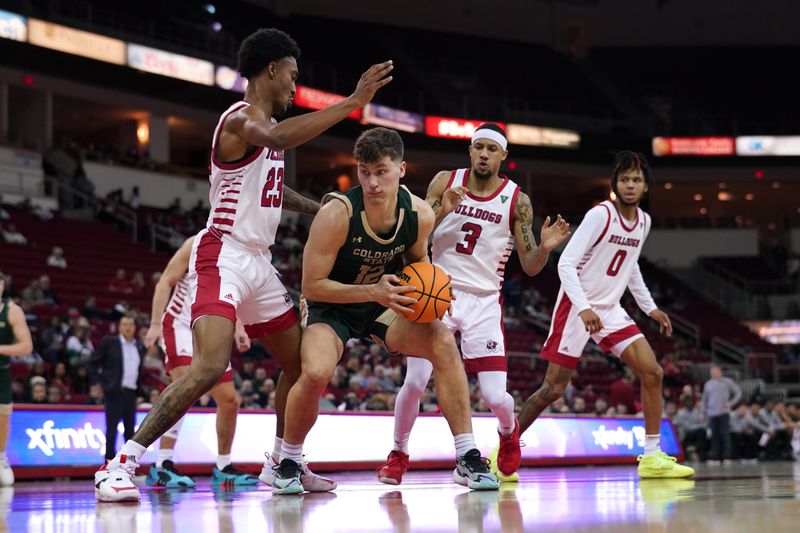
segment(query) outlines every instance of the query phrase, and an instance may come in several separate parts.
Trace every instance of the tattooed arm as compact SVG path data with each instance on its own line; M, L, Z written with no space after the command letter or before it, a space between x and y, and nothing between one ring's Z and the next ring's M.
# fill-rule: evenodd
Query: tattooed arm
M531 201L527 194L520 192L514 211L514 233L517 250L523 270L529 275L533 276L539 273L545 265L551 251L555 248L569 236L569 225L559 215L555 223L551 226L549 217L545 220L541 232L540 243L538 247L533 235L532 224L533 215Z
M320 203L301 195L292 189L284 185L283 190L283 207L288 210L313 216L319 211Z
M439 171L429 185L426 196L426 201L433 209L435 216L433 229L435 230L447 214L451 212L463 201L467 189L463 187L447 188L452 172L450 171Z

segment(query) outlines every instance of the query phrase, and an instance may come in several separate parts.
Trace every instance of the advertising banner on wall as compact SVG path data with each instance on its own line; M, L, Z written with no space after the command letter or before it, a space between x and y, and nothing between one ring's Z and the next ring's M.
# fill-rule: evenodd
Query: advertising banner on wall
M344 100L347 97L340 95L324 91L301 85L297 85L294 100L294 105L308 109L319 110ZM347 116L356 120L360 120L362 116L362 109L357 109Z
M209 86L213 86L215 79L214 65L207 61L136 44L128 43L127 58L128 65L139 70Z
M15 406L7 452L11 466L77 466L102 464L105 447L105 418L102 410L27 410L22 406ZM643 452L645 433L643 418L626 418L541 417L521 438L527 444L522 449L523 459L631 458ZM381 462L385 460L387 443L391 442L394 420L391 413L342 413L321 415L303 447L308 459L315 463ZM216 413L189 412L185 418L174 455L177 463L214 463L217 454ZM261 463L275 433L275 414L263 412L240 412L237 422L237 430L232 452L234 463ZM443 416L419 416L410 444L410 454L417 461L447 461L453 458L453 440ZM491 416L474 416L473 423L477 446L487 455L497 443L497 420ZM668 421L663 421L661 447L669 454L678 455L680 450L673 428ZM157 443L150 447L141 462L145 464L155 462L158 448ZM123 445L121 423L116 449ZM138 412L136 421L140 424L146 413ZM357 439L346 437L358 435Z
M735 141L733 137L655 137L652 141L652 151L655 156L730 156L735 155Z
M800 136L740 136L736 138L736 154L742 156L800 156Z
M56 24L35 19L30 19L28 24L29 40L31 44L67 53L118 65L125 65L126 46L124 41Z
M369 103L364 109L364 115L363 119L366 123L391 128L401 131L414 133L423 131L424 127L424 119L423 115L378 104Z
M20 15L6 11L0 9L0 38L8 39L23 42L27 41L27 19Z
M479 120L452 118L448 117L430 116L426 116L425 121L425 134L429 136L438 137L460 139L471 139L472 135L479 125L487 121ZM505 128L505 124L495 122L500 126Z
M580 134L576 131L515 124L508 124L507 129L507 136L509 143L522 145L552 147L571 148L578 148L580 144Z

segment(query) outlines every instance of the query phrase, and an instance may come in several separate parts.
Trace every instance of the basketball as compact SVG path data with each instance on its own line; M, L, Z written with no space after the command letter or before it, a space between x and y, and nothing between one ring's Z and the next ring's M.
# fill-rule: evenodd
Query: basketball
M398 276L401 280L401 284L413 286L418 290L404 293L404 295L417 299L417 303L408 306L415 312L405 317L413 322L426 323L439 319L448 311L452 295L449 275L443 269L430 263L418 262L406 266Z

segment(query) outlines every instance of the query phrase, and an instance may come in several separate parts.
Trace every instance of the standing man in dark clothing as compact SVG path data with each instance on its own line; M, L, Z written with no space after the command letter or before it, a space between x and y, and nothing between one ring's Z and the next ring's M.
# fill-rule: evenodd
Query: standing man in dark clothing
M711 377L704 386L702 397L703 412L707 415L711 432L711 442L710 461L730 460L732 451L730 431L730 415L731 407L739 402L741 398L741 391L738 385L731 379L723 376L719 366L715 365L710 368Z
M117 424L121 418L123 422L125 441L133 437L134 429L137 393L146 349L135 338L136 325L132 316L124 315L119 322L119 335L105 337L91 358L94 375L103 387L105 396L106 432L106 460L113 459L116 454L115 447L117 435Z

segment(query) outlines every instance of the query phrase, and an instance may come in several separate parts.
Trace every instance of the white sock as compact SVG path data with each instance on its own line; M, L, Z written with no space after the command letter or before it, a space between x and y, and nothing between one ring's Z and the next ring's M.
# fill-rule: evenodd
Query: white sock
M408 454L408 445L410 433L420 410L420 398L426 387L432 373L433 367L428 360L417 357L407 357L407 370L405 380L395 400L394 435L393 450L401 451Z
M303 443L298 444L294 445L288 443L284 441L282 447L280 456L282 460L289 459L297 463L301 463L303 459Z
M645 435L645 455L650 455L655 454L660 452L660 433L655 435Z
M132 440L128 440L124 445L122 449L115 458L109 461L109 469L119 467L121 455L125 455L130 462L139 463L147 448L137 443Z
M510 394L508 394L506 386L507 382L507 373L502 371L484 371L477 374L481 392L485 402L498 419L498 431L501 435L506 436L510 435L513 431L515 427L514 401Z
M231 454L218 454L217 459L217 469L222 470L229 465L232 464Z
M276 436L275 439L272 454L271 456L273 461L276 463L280 463L281 457L281 451L283 443L283 439Z
M161 447L158 452L156 464L156 468L162 468L163 462L167 460L172 461L173 459L174 449L170 448L165 448Z
M3 452L0 452L0 462L7 462L7 456L5 451L1 451Z
M454 435L454 440L456 451L456 458L459 458L466 454L469 450L476 448L475 440L473 433L465 433L463 434Z

